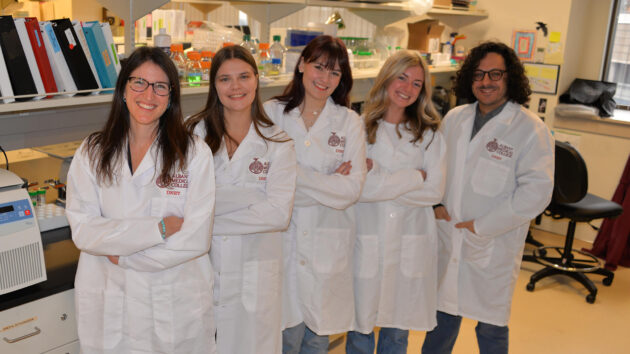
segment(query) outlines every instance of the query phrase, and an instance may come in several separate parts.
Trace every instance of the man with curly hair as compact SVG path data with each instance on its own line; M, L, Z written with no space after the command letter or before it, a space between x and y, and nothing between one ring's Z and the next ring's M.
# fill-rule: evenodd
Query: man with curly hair
M446 190L441 204L434 208L438 224L439 246L438 276L439 298L436 329L427 333L422 353L451 353L460 328L462 316L478 321L476 332L480 353L508 353L508 323L513 292L520 266L524 244L530 220L542 212L549 203L553 187L554 163L554 142L548 129L538 117L522 106L528 101L531 91L522 65L513 50L504 44L496 42L486 42L472 49L458 73L455 90L459 97L468 99L472 103L454 108L445 117L442 128L447 145L447 171Z

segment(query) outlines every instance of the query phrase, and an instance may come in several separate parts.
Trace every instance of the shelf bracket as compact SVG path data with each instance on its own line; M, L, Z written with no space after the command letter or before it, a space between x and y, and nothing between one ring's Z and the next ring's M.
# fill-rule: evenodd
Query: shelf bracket
M242 2L236 2L232 1L230 4L239 10L245 13L250 17L255 19L261 23L261 32L259 40L262 42L270 43L270 24L275 21L298 11L306 7L305 3L262 3L262 4Z
M123 19L127 25L124 26L125 48L125 54L130 55L133 51L135 47L135 27L133 24L139 19L145 15L169 2L169 0L130 0L126 1L114 0L96 0L108 9L112 11Z

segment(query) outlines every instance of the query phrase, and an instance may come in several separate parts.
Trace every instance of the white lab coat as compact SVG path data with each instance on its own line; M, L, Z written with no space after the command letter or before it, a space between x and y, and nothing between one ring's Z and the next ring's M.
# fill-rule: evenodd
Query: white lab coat
M283 322L284 328L293 327L303 322L318 335L325 335L344 332L352 329L354 317L354 296L352 278L352 256L355 239L355 217L353 205L359 197L366 173L364 128L357 114L346 107L338 106L330 98L313 126L307 132L298 108L286 114L282 113L285 105L275 100L266 102L264 106L267 115L294 140L298 164L297 171L297 186L293 213L289 229L284 235L284 249ZM350 174L345 176L333 172L344 161L351 161L352 167Z
M75 244L81 251L75 282L75 296L79 338L82 353L216 353L214 338L215 329L212 302L213 272L208 254L215 196L213 163L211 151L203 141L196 136L189 152L186 171L178 171L170 185L166 187L155 181L161 170L161 159L158 155L155 141L132 176L125 153L114 171L118 178L110 185L98 185L95 175L95 169L87 156L85 143L77 150L68 174L67 215ZM185 218L180 231L163 240L158 225L162 218L171 215ZM115 265L108 260L107 255L119 255L119 265Z
M368 174L357 208L357 240L354 253L354 275L356 310L356 331L370 333L375 326L417 330L432 330L436 325L437 295L437 228L432 205L439 203L443 197L446 175L446 145L441 132L425 131L421 142L411 143L413 134L399 126L402 138L395 143L385 130L385 122L380 122L375 143L367 146L367 156L373 160L374 166ZM418 169L424 170L428 176L425 181Z
M289 140L285 142L266 141L257 134L253 124L230 160L224 141L214 156L217 193L212 245L210 254L215 273L214 301L217 327L217 346L219 354L281 353L282 347L281 326L282 296L282 231L286 230L290 220L295 189L296 165L294 143L276 126L260 128L262 135L279 140ZM204 122L195 127L195 132L205 138Z
M554 141L547 127L538 117L515 102L509 102L500 113L485 124L472 140L470 139L477 103L455 108L448 113L443 124L443 131L448 147L447 184L443 202L451 217L451 222L438 220L439 238L439 310L499 326L508 325L512 296L520 266L526 234L531 220L543 211L550 201L553 186L554 166ZM475 235L465 229L455 229L455 223L474 220Z

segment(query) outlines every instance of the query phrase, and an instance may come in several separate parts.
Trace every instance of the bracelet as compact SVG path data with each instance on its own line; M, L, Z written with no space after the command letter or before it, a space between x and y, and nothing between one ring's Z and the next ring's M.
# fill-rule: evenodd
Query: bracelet
M166 238L166 229L164 221L164 219L161 219L160 223L161 227L161 236L163 240Z
M435 209L439 207L441 207L444 205L440 203L439 204L433 205L432 208Z

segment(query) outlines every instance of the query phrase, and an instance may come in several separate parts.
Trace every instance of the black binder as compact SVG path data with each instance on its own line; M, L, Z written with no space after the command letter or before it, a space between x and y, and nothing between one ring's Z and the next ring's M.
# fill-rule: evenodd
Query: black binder
M85 55L75 31L70 20L66 18L64 19L51 20L51 23L60 47L69 68L70 72L78 90L99 89L98 84L89 65L88 60Z
M22 95L37 94L37 90L35 86L33 78L12 16L0 16L0 45L9 76L14 95ZM22 98L17 100L28 100L31 98Z

